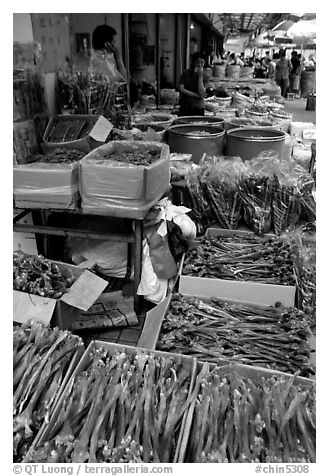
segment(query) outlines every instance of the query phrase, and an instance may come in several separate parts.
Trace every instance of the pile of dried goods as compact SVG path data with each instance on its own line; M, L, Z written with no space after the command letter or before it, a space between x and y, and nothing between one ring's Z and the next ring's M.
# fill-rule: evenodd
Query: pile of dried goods
M116 162L120 162L126 164L140 166L148 166L160 159L161 152L158 150L149 150L151 151L135 152L122 152L105 156L104 159L112 160Z
M209 136L211 133L207 131L201 130L195 129L197 130L195 130L184 132L184 135L193 136Z
M134 462L172 462L176 448L183 415L191 400L188 396L191 379L191 366L182 360L155 356L138 350L134 356L117 352L112 356L100 348L92 349L86 369L75 377L63 399L61 409L49 439L31 454L31 461L36 462L59 463L98 462L111 463Z
M49 151L46 155L38 154L33 156L33 162L52 163L70 163L78 161L82 159L86 154L81 151L73 149L67 149L57 148L52 151Z
M260 366L291 373L300 371L302 375L307 376L314 373L314 369L310 363L310 347L308 340L310 333L305 316L302 311L292 308L285 308L280 305L262 309L256 306L225 303L213 297L208 304L197 298L174 294L170 308L165 318L161 331L158 348L162 350L189 355L204 361L214 362L241 363L254 366Z
M73 276L69 277L64 276L59 269L58 265L52 261L42 257L43 256L27 255L20 252L14 252L13 257L13 289L50 298L57 299L63 295L72 284L75 278Z
M206 364L200 374L198 391L186 454L186 462L209 463L314 463L316 458L316 432L315 387L305 388L295 382L294 377L290 379L283 377L259 377L254 380L239 375L235 372L228 373L215 369L211 372ZM298 466L307 470L308 466Z
M81 339L67 331L62 331L57 328L51 329L40 323L31 321L26 324L14 327L13 338L13 410L14 414L13 429L13 440L14 462L21 462L26 454L43 422L49 419L50 410L59 392L60 387L71 362L72 357L82 343Z

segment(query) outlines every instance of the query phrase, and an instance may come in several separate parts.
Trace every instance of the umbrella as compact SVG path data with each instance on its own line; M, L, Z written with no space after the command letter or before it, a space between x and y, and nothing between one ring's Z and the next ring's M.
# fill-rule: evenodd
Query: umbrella
M301 20L293 25L287 32L287 35L291 38L293 43L300 46L303 50L303 45L308 44L315 40L316 36L316 20L310 21L305 21Z
M279 32L287 32L295 23L294 21L290 20L283 20L274 27L271 31L274 32L278 33Z
M307 21L302 20L292 25L287 31L287 35L292 38L299 37L304 37L308 39L312 39L316 38L316 20L308 21Z
M316 13L290 13L288 20L294 21L296 22L300 20L305 20L307 21L316 19Z

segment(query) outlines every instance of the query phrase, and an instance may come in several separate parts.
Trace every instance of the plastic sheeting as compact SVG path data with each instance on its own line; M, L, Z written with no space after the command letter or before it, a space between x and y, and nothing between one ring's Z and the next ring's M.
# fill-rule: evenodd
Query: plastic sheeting
M80 189L82 200L82 207L86 212L95 213L95 209L99 210L127 218L143 218L145 212L154 205L169 188L170 176L169 148L166 144L144 141L137 142L123 141L113 141L94 150L81 160ZM158 149L161 153L160 159L147 166L138 166L112 160L109 156L122 152L130 152L153 151Z
M40 202L58 204L60 208L76 206L79 195L79 162L69 164L45 163L34 162L34 163L19 165L13 168L13 188L15 201L21 201Z
M128 247L127 243L118 243L87 238L71 238L67 241L68 255L72 260L74 264L87 269L94 269L104 275L109 277L124 278L127 272L127 267Z

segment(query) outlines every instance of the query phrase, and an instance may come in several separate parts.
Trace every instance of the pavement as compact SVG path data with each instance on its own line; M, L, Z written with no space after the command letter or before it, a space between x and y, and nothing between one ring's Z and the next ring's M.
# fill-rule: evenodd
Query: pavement
M293 114L293 122L311 122L316 124L316 111L306 111L306 106L307 98L299 98L301 99L286 100L284 104L285 108L285 111Z

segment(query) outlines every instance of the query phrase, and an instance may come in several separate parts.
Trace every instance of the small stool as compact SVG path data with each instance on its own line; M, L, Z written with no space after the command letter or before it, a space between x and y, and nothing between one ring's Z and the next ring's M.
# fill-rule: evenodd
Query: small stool
M287 100L294 100L295 98L295 93L287 93Z

